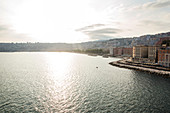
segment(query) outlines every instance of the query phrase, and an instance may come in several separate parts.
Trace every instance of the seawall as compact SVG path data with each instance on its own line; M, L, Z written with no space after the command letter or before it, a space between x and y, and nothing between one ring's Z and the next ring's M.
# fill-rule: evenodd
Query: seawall
M168 77L170 77L170 71L164 70L155 69L146 67L138 66L131 64L126 64L126 62L123 62L122 64L121 60L119 61L111 62L108 64L115 66L123 68L125 68L137 70L150 73L163 76Z

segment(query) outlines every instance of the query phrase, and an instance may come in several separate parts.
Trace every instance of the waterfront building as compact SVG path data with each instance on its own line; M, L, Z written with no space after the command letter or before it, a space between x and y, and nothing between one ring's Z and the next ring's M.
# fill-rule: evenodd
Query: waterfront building
M136 58L140 58L140 46L134 46L133 49L133 58L135 59Z
M118 48L114 48L113 51L114 56L118 56Z
M148 46L134 46L133 49L133 58L135 59L144 58L148 58Z
M157 56L157 52L160 47L158 46L148 46L148 58L149 62L154 63L156 63L158 59Z
M166 66L166 63L168 66L169 60L170 49L166 48L167 49L159 49L158 52L158 64L162 66Z
M109 52L111 56L125 56L129 57L132 56L133 50L133 48L117 47L119 48L113 47L115 48L109 48L109 51L111 52Z
M170 53L165 53L165 59L164 66L166 67L170 67Z
M123 55L123 48L118 48L118 54L116 55L121 56Z
M164 66L166 67L170 67L170 53L165 53L165 61Z
M123 54L123 48L119 47L121 48L114 48L113 51L114 56L122 56Z
M133 52L133 48L123 48L123 56L132 56Z
M133 57L134 61L136 61L144 63L156 63L158 61L157 52L160 47L158 46L134 46L133 49Z
M109 48L109 54L112 56L114 56L114 48Z

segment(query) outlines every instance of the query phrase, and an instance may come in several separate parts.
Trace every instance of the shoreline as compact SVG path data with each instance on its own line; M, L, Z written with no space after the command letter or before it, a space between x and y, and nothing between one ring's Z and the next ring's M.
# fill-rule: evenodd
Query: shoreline
M142 65L139 65L141 66L126 63L126 61L124 60L120 60L118 61L110 62L109 64L113 66L116 66L117 67L131 69L141 71L153 74L160 75L166 77L170 77L170 71L162 69L161 67L159 70L159 67L151 68L153 67L147 67L146 65L146 67Z

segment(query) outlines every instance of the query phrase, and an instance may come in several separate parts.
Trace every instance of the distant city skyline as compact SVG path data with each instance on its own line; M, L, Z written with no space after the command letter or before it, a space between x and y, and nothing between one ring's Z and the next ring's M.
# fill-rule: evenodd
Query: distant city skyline
M0 20L0 42L56 42L73 43L90 41L99 40L104 40L117 38L122 37L122 38L139 36L149 34L155 34L170 31L170 0L112 0L64 0L60 1L54 0L0 0L0 11L1 15Z

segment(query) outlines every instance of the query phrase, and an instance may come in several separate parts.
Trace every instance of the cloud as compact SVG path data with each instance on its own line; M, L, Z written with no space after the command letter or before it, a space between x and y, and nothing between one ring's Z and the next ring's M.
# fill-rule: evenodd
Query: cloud
M84 31L84 33L91 34L115 34L121 31L120 29L110 28L105 28L96 30L88 31Z
M122 30L114 28L108 27L106 25L102 24L95 24L88 26L75 30L81 32L87 35L93 40L104 40L113 38L115 34L122 32Z
M114 34L116 34L122 31L120 29L110 28L104 28L102 29L95 30L89 31L85 31L84 33L90 37L92 39L98 40L109 39L113 38Z
M148 19L145 19L141 20L137 23L135 28L137 29L133 29L133 35L135 32L137 37L138 36L145 34L154 34L164 32L169 32L170 26L170 22L162 20L156 20Z
M145 4L144 3L144 7L149 8L160 8L170 6L170 1L169 0L167 1L162 1L164 0L160 1L152 2Z
M140 25L148 26L157 27L170 27L170 22L159 21L153 20L142 20L141 22L140 20Z
M78 31L83 31L96 28L98 27L102 27L106 25L104 24L91 24L93 25L86 26L82 28L75 30Z
M140 9L149 9L162 8L170 6L170 0L157 0L157 1L145 3L145 4L137 6L132 8L133 10Z

